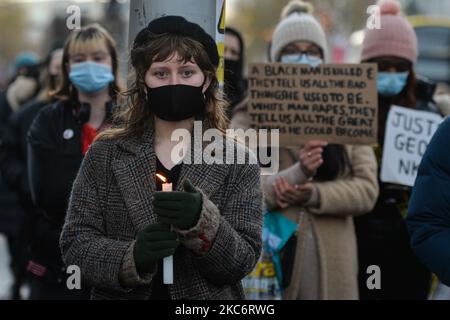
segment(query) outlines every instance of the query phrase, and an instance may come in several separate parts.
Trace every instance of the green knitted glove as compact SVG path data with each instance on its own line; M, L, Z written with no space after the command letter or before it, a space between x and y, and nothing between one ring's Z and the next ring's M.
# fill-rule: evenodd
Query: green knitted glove
M167 192L156 192L154 199L154 211L161 222L173 225L180 229L189 229L196 225L199 219L202 206L202 194L196 190L189 180L185 180L183 186L185 191Z
M179 243L179 241L176 234L170 230L170 226L162 223L157 223L148 226L138 233L136 239L133 254L137 271L139 275L154 272L158 261L163 258L174 254L175 250Z

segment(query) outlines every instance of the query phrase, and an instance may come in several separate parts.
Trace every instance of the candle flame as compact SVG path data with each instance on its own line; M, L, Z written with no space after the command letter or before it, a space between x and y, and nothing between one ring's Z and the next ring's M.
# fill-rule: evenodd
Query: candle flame
M167 178L165 177L161 174L157 173L156 175L158 179L159 179L164 183L168 182L167 181Z

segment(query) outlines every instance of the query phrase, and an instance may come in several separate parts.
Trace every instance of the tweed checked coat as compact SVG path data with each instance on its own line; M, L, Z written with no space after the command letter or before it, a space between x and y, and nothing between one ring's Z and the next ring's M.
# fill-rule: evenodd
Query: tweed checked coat
M80 267L83 279L93 286L91 299L147 299L151 293L150 285L153 274L145 275L141 278L136 271L132 254L136 233L158 220L153 211L153 194L155 190L156 157L153 146L153 132L150 128L141 138L130 138L104 139L95 142L88 151L73 186L66 219L60 241L64 261L68 265L76 265ZM203 205L198 224L188 231L178 230L181 242L174 255L174 284L167 286L172 299L244 299L240 280L252 271L260 255L262 222L262 193L260 185L260 170L257 164L196 164L192 164L183 163L177 188L181 192L183 179L189 179L203 195ZM202 251L205 241L212 242L208 252ZM246 157L255 157L245 150Z

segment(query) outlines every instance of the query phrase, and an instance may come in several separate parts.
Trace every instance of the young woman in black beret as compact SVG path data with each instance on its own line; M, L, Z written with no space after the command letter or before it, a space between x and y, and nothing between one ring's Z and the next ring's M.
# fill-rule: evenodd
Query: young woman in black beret
M92 299L244 299L240 280L251 272L257 261L261 250L262 196L260 185L260 170L253 155L223 135L228 124L224 114L224 102L220 99L216 74L219 58L215 42L201 27L180 17L166 16L153 21L137 35L131 53L131 64L134 70L134 80L128 92L128 106L117 120L118 126L103 133L90 148L75 181L60 243L65 263L80 266L83 277L93 286ZM255 164L219 163L206 163L202 147L199 152L194 146L199 136L192 135L196 119L204 130L213 129L222 134L222 141L215 141L217 150L232 147L253 159ZM170 138L177 128L192 134L184 146L184 158L178 162L173 156L173 150L179 144ZM163 284L164 270L163 259L173 255L173 283ZM156 175L161 173L173 188L173 192L162 192L163 185Z

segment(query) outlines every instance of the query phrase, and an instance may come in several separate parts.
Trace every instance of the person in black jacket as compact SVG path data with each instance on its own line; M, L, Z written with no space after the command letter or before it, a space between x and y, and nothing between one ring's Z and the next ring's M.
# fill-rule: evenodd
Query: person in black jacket
M415 255L410 245L410 239L404 218L406 217L408 202L411 192L411 187L382 182L379 178L380 193L374 209L370 213L354 219L358 245L359 271L359 288L361 300L378 299L394 299L423 300L427 299L431 282L431 274ZM413 109L421 108L430 111L428 102L421 100L424 95L418 94L417 78L415 74L414 67L417 60L417 37L411 25L400 13L400 5L394 1L384 1L380 8L382 29L367 29L365 35L361 57L362 62L376 63L378 68L378 76L377 80L379 105L378 110L378 144L376 152L380 168L382 158L386 124L389 111L392 104ZM367 284L368 276L368 268L374 264L380 268L381 289L370 289Z
M27 269L35 275L31 282L31 299L89 299L89 289L82 281L81 290L69 290L67 269L62 260L59 245L59 239L73 182L84 156L97 133L110 126L110 118L114 97L119 90L118 77L118 58L115 42L107 31L97 23L74 31L69 37L64 47L62 61L62 76L60 86L54 95L57 101L43 108L32 123L28 136L28 166L32 198L40 213L35 229L36 233L32 245L39 249L35 251Z
M244 61L244 41L242 35L235 28L227 27L225 31L225 40L224 44L225 46L224 57L225 59L224 64L224 90L227 100L230 104L226 115L231 119L233 109L244 99L247 85L243 75Z
M15 282L13 290L13 297L20 298L20 287L23 281L28 260L28 246L33 228L30 227L35 225L33 220L36 215L36 211L31 199L31 195L28 181L27 162L27 134L30 126L34 118L42 107L51 102L49 93L55 90L61 68L62 54L62 44L56 43L52 48L43 64L45 68L42 73L41 80L42 91L38 94L36 99L29 102L11 115L0 144L0 170L4 179L16 194L20 205L26 215L22 215L19 224L19 231L16 233L19 240L20 250L16 256L18 261L15 270Z
M25 258L24 252L25 246L23 235L23 222L26 215L14 191L9 184L4 173L0 172L0 232L6 236L11 260L11 270L14 277L10 293L11 299L20 299L20 287L22 283ZM35 54L29 52L25 52L18 55L14 63L14 73L5 91L0 93L0 146L4 139L9 120L12 114L19 112L26 103L35 96L39 88L38 80L40 72L40 66ZM0 157L3 153L4 152L0 152Z
M11 114L19 109L28 102L32 100L40 90L39 79L41 67L35 55L34 54L25 52L18 55L14 64L14 74L5 91L0 93L0 137L1 137Z
M62 57L62 46L56 46L50 51L45 63L44 75L42 77L42 89L35 99L26 104L18 111L12 114L6 127L0 148L1 152L0 157L0 169L4 178L18 193L21 204L29 206L31 201L31 197L28 182L28 176L26 168L27 142L27 134L30 126L35 117L42 107L53 101L50 95L56 88L61 67Z

